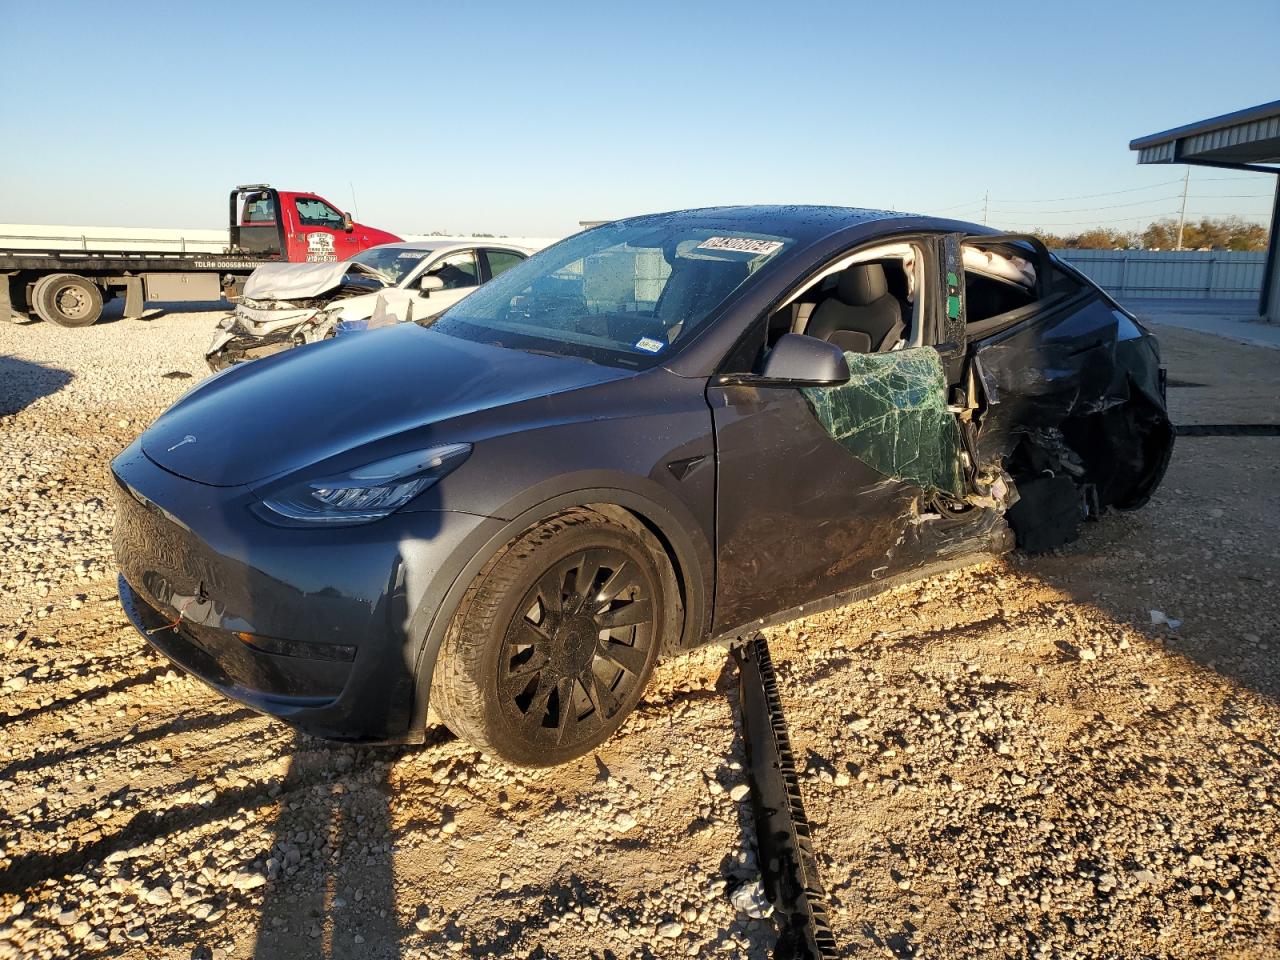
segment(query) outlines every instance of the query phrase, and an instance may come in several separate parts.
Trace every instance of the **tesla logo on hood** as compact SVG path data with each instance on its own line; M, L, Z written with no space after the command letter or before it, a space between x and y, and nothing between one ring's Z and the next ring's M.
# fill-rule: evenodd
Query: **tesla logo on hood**
M180 441L167 449L167 452L171 452L186 444L195 443L197 439L194 435L187 434Z

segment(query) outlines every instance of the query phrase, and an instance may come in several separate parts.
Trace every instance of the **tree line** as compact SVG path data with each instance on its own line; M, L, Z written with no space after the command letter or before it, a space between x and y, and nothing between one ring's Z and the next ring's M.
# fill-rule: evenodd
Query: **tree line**
M1058 234L1042 230L1026 231L1040 238L1050 249L1122 249L1173 250L1177 248L1178 223L1176 218L1168 218L1150 223L1143 231L1125 231L1101 227L1093 228L1074 234ZM1261 251L1267 248L1268 231L1264 226L1235 216L1223 218L1201 218L1197 221L1187 220L1183 229L1182 246L1184 250L1202 250Z

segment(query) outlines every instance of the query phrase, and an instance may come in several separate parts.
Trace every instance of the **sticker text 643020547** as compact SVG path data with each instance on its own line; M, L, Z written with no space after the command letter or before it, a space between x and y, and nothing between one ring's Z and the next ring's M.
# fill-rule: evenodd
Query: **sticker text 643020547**
M727 237L713 236L699 244L696 249L738 252L756 255L768 255L774 253L784 245L781 241L736 237Z

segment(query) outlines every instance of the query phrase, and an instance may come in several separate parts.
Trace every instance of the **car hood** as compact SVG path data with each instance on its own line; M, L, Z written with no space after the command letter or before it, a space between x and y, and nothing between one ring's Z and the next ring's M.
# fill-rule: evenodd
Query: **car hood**
M266 264L255 269L246 281L243 290L243 298L255 301L275 300L288 301L316 297L338 288L349 274L366 276L387 286L391 285L390 281L379 272L358 262L339 261L335 262L276 263Z
M570 358L550 357L460 340L411 324L402 324L363 335L318 343L231 368L198 386L162 415L142 436L142 448L148 458L172 472L203 484L237 486L272 478L388 438L478 412L632 376L631 372ZM432 438L467 441L467 435Z

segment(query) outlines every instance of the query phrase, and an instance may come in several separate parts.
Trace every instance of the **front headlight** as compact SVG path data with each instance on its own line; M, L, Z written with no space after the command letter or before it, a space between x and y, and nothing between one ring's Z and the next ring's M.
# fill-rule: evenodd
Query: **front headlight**
M472 449L470 443L452 443L412 452L372 463L339 475L296 483L261 496L259 515L269 522L288 525L309 524L352 524L369 522L385 517L461 465Z

